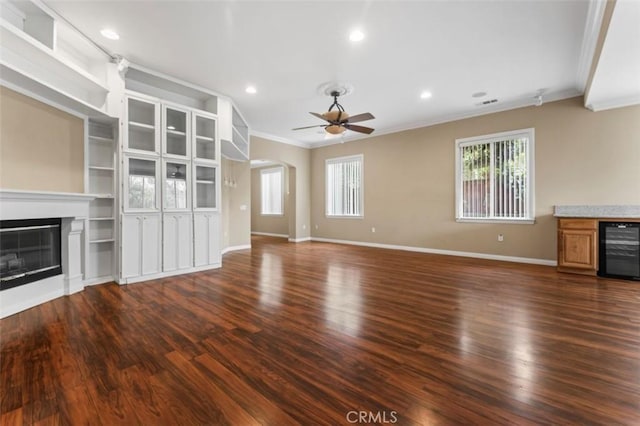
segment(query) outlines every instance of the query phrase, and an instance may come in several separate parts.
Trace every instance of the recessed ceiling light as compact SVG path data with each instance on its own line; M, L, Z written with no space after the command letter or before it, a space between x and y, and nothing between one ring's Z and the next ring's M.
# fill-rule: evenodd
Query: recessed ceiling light
M432 93L428 91L424 91L420 94L420 98L423 99L428 99L432 97Z
M358 30L356 29L351 32L349 36L350 41L354 42L358 42L363 40L365 36L364 37L364 33L360 30Z
M257 88L256 90L255 86L250 85L246 87L245 92L251 94L256 94L257 92Z
M483 97L487 95L487 92L480 91L480 92L473 93L472 96L474 98L479 98Z
M107 28L103 28L100 32L102 36L108 39L113 40L119 40L120 36L119 35L115 30Z

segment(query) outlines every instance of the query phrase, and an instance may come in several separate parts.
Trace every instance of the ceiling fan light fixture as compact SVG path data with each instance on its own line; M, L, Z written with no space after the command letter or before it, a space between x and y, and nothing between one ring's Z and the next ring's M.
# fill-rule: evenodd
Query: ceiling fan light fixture
M331 134L336 135L343 133L346 129L345 127L338 125L328 125L330 126L326 126L325 129L326 132Z
M329 111L321 114L324 119L328 121L338 121L338 116L341 122L349 118L349 114L343 111L335 110L331 111Z

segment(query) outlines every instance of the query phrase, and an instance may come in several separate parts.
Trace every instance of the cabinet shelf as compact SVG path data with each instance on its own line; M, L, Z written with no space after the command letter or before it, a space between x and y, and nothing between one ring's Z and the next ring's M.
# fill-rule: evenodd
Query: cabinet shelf
M116 219L113 217L93 217L88 220L93 221L112 221Z
M199 184L215 185L215 182L206 180L196 180L196 183Z
M99 136L89 135L89 139L92 141L96 142L113 143L114 141L113 139Z
M178 136L182 137L186 136L186 132L175 130L167 129L166 132L169 135Z
M132 121L128 121L129 126L139 129L152 132L156 129L153 125Z
M90 243L91 244L97 244L108 243L112 243L116 240L112 238L108 239L91 240Z
M96 166L89 166L89 169L92 170L113 171L112 172L116 169L112 168L114 167Z
M196 139L200 141L203 141L214 142L214 138L212 137L196 135Z
M91 194L93 195L98 199L113 199L114 197L114 195L112 194L105 193L101 194Z

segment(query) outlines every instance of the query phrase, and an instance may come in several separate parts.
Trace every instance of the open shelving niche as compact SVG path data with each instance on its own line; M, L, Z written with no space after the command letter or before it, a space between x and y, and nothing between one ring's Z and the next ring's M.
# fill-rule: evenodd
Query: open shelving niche
M54 11L40 1L26 1L4 0L0 4L0 79L5 86L36 98L44 99L54 104L87 116L107 117L117 115L117 107L118 91L111 90L119 77L116 63L112 63L111 57L72 27Z
M89 118L87 122L88 126L88 192L97 196L90 202L85 254L87 258L85 276L85 285L91 285L114 281L117 269L117 208L116 204L117 172L117 160L118 123L117 119L101 119Z

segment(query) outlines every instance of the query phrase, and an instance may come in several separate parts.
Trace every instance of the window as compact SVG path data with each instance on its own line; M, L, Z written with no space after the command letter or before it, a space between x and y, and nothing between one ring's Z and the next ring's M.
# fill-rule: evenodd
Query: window
M532 223L534 218L533 195L533 177L534 129L527 129L477 137L456 140L456 219L460 221L510 221Z
M261 170L261 215L283 215L283 167L278 167Z
M326 160L326 215L337 217L363 217L363 155L330 159Z

